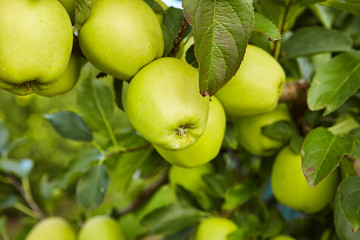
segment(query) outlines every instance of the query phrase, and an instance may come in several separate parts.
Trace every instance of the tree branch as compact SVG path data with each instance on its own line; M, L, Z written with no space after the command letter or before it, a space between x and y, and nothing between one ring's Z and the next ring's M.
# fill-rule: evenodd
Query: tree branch
M176 39L175 40L168 56L171 57L175 57L179 49L179 47L180 45L186 30L189 25L185 17L182 23L181 27L179 31Z
M283 91L280 97L279 102L291 102L301 98L304 94L309 86L305 79L300 79L300 80L292 82L289 82L285 83Z
M168 171L166 171L164 175L155 181L150 184L141 192L140 193L136 199L126 207L118 211L113 212L112 215L113 218L117 219L126 214L132 211L149 197L153 195L156 191L159 188L168 181Z

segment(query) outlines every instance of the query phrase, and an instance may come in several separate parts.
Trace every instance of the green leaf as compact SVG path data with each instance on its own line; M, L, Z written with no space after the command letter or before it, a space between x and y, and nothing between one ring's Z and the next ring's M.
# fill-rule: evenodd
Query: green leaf
M335 18L335 14L334 9L330 8L326 6L315 4L309 6L310 9L314 14L321 22L325 28L330 29L331 29L333 23Z
M194 233L194 229L190 227L191 228L186 228L174 234L166 236L165 237L163 240L189 240L193 234Z
M360 51L351 51L339 55L335 57L327 63L321 66L315 75L313 80L309 89L307 102L310 109L315 110L326 108L324 115L326 115L334 111L338 108L351 96L360 88Z
M7 220L6 216L0 216L0 236L3 236L4 238L4 240L6 239L7 236L7 239L9 239L7 231Z
M233 186L229 189L227 191L225 195L225 201L222 207L225 210L229 210L234 209L242 205L247 201L249 200L253 193L257 190L256 186L253 182L247 181L243 181L240 183L238 183Z
M20 161L10 160L1 160L0 163L0 169L6 172L8 172L14 174L20 178L26 177L31 171L33 167L33 161L29 159L21 159Z
M88 170L80 179L77 185L76 192L76 199L79 205L82 206L88 210L92 210L95 209L103 202L110 180L105 167L101 164L102 165L97 165Z
M113 133L113 129L114 121L113 117L114 109L114 104L115 100L112 91L104 84L102 79L96 79L96 72L90 69L86 74L87 74L83 80L82 78L82 84L79 92L78 93L78 105L82 116L85 121L90 127L94 131L102 132L105 136L112 137Z
M9 134L7 130L4 125L0 122L0 149L6 144L9 139Z
M351 117L347 117L347 118L340 122L328 128L328 129L332 134L337 135L342 135L348 133L353 130L356 129L358 129L360 125L359 124L355 119Z
M164 14L163 21L163 25L165 26L166 36L164 50L164 56L168 56L175 40L181 27L184 17L182 10L173 7L169 7L165 12ZM163 31L164 33L164 28Z
M115 102L118 108L124 111L123 98L122 94L123 92L123 81L119 79L114 79L113 83L113 87L115 94Z
M338 188L339 198L339 205L343 213L346 218L353 226L353 232L355 232L359 229L360 223L360 210L359 212L360 206L360 178L356 176L351 176L347 178L340 184Z
M321 2L320 4L338 9L344 11L348 12L357 16L360 16L360 2L359 2L356 0L352 1L348 1L344 2L343 0L327 0L329 1Z
M56 180L59 182L59 186L64 189L65 188L71 183L80 175L89 169L90 165L93 163L98 161L103 157L98 150L94 149L90 149L82 152L78 155L73 158L64 169L62 173L58 179Z
M359 176L360 178L360 159L356 159L358 160L355 160L354 164L354 168L357 174L357 176Z
M209 194L216 198L224 198L227 188L225 178L224 179L225 176L217 174L206 174L208 175L203 175L202 178L204 180L208 187Z
M347 220L339 204L339 199L340 195L338 192L335 197L334 208L334 220L335 224L336 232L340 240L359 240L360 238L360 233L359 231L355 232L352 231L353 227L351 223Z
M319 127L311 131L307 136L304 141L301 153L302 153L302 169L305 176L310 186L315 186L323 179L331 173L339 164L344 155L352 152L353 144L352 138L335 136L329 131L323 127Z
M274 139L279 140L286 140L290 139L293 135L296 135L297 131L296 127L292 122L284 120L280 121L278 121L270 125L267 125L261 128L262 133L267 136Z
M347 35L338 30L331 29L327 29L320 27L306 27L296 30L293 35L286 41L284 43L282 51L282 55L283 59L287 59L302 56L311 55L319 53L328 52L340 52L347 51L351 50L352 42L351 38Z
M149 5L156 14L159 13L163 13L164 11L164 10L159 3L158 3L154 0L142 0L144 1Z
M232 0L224 1L202 0L183 0L184 13L187 19L194 28L195 36L195 52L199 63L200 79L200 93L203 95L213 95L229 81L234 76L238 69L243 58L248 41L253 28L254 16L252 0L244 0L240 1Z
M0 149L0 154L4 156L8 156L11 152L19 147L20 147L28 143L28 139L24 137L16 139L15 140L10 142L5 145L4 145L2 149Z
M271 21L260 14L259 13L255 13L254 26L254 31L260 32L264 34L269 40L273 41L280 40L281 38L281 34L275 24L271 22Z
M44 116L52 125L59 134L64 137L77 141L91 142L93 139L92 131L80 116L73 112L69 111L59 111L52 114L47 114Z
M199 67L198 64L195 54L195 49L194 51L195 47L194 44L189 47L190 48L186 51L186 55L185 58L187 62L188 63L195 68L198 68Z
M283 223L284 221L281 215L276 209L277 208L272 208L269 212L269 216L266 220L263 226L263 234L262 236L266 238L271 238L276 236L280 234L283 227Z
M233 232L229 233L226 238L226 240L231 240L248 239L252 239L251 234L251 232L248 226L242 226Z
M235 124L231 122L227 122L226 124L225 135L223 141L223 145L226 147L228 147L234 150L236 150L238 146L237 133L236 134Z
M16 203L18 203L20 201L17 196L12 195L8 195L8 196L1 197L0 200L0 212L14 207Z
M75 23L74 32L79 31L81 27L84 23L90 14L91 10L91 7L93 0L75 0Z
M150 229L150 231L156 234L167 234L165 235L173 234L181 230L194 225L198 223L200 219L200 212L194 208L190 207L191 206L177 204L173 204L161 208L156 210L145 217L142 221L142 225L147 225Z

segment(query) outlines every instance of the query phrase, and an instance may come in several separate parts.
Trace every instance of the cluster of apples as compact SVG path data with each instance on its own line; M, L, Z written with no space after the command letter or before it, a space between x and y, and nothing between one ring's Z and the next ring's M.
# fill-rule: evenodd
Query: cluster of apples
M69 223L63 219L59 217L50 217L43 220L38 223L29 233L24 240L92 240L97 240L101 239L112 240L125 240L123 231L118 223L113 219L107 216L100 215L89 219L84 224L81 228L77 237L75 232Z

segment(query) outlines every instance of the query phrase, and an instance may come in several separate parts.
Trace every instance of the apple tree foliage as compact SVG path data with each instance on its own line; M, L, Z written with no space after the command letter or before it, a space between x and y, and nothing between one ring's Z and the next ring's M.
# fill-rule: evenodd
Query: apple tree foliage
M170 7L164 11L155 0L143 0L158 14L163 14L162 27L165 44L164 56L176 56L182 39L193 35L196 43L186 51L186 61L199 68L200 95L213 95L233 77L240 65L248 43L260 46L276 58L293 81L286 84L280 101L286 102L291 109L295 125L280 122L264 127L263 134L276 139L285 139L295 152L301 153L303 173L309 185L314 187L331 173L341 169L342 174L334 202L319 213L308 215L279 204L272 195L269 178L274 157L260 157L249 154L238 144L233 124L228 122L222 149L212 162L216 172L202 176L207 190L195 193L178 186L175 193L168 183L169 164L162 159L148 142L136 133L129 123L124 112L123 97L128 83L104 75L84 60L79 83L71 93L49 99L33 96L16 98L3 90L0 94L0 127L0 235L5 239L23 239L32 224L46 216L61 215L75 226L80 226L88 216L107 214L117 220L122 227L127 240L159 235L168 240L190 239L203 216L216 215L232 219L238 226L238 230L229 235L227 239L268 239L285 233L298 239L347 240L360 239L360 94L360 4L358 0L183 0L183 10ZM74 33L79 30L91 11L92 0L77 0ZM23 219L16 230L12 226L14 218Z

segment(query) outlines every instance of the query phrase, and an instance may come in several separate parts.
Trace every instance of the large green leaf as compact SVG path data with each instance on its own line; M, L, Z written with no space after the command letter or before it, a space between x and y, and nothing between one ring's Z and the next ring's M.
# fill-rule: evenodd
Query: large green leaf
M296 30L293 35L285 42L282 51L282 55L283 59L315 54L325 52L338 52L347 51L351 50L352 42L351 38L349 36L338 30L331 29L327 29L320 27L306 27Z
M360 88L360 51L351 51L339 55L335 57L327 63L321 66L317 73L316 73L309 89L307 102L310 109L315 110L326 108L324 115L328 114L334 111L338 108L351 96Z
M353 14L357 16L360 16L360 2L357 0L350 1L336 0L328 0L324 2L319 3L330 7L331 7L339 9L343 11L346 11Z
M359 229L360 223L360 178L356 176L351 176L347 178L339 185L338 189L339 199L339 205L343 213L346 218L353 226L353 232L357 231Z
M73 112L69 111L59 111L52 114L45 114L45 118L49 120L52 125L61 136L77 141L86 141L90 142L93 138L92 131L80 116Z
M76 192L76 199L79 204L84 207L88 210L91 210L96 208L103 202L110 180L109 176L104 165L98 164L87 171L80 179L77 185Z
M348 221L344 215L343 211L341 209L339 202L339 197L340 197L339 193L337 193L335 198L334 211L334 220L335 224L336 232L340 240L359 240L360 238L360 233L359 231L355 232L352 231L353 227L351 223Z
M183 0L184 13L187 19L193 27L195 32L195 52L199 63L200 79L200 93L203 95L213 95L229 81L234 76L238 69L243 58L247 44L249 38L253 28L254 15L252 3L252 0L244 0L240 1L234 0L223 1L205 0Z
M159 234L172 234L177 232L187 227L195 225L200 219L200 213L198 210L187 205L173 204L166 206L154 211L148 215L142 220L142 224L146 225L150 228L151 232Z
M302 168L305 176L310 186L315 186L323 179L331 173L339 164L343 156L352 152L353 142L351 138L335 136L329 131L323 127L319 127L309 133L304 142L301 153L302 153Z
M84 69L84 73L81 87L78 93L78 105L82 116L91 129L102 133L106 136L112 138L114 134L113 131L114 121L113 117L115 101L113 94L113 92L102 82L106 79L101 79L95 78L99 71L96 71L88 65Z

